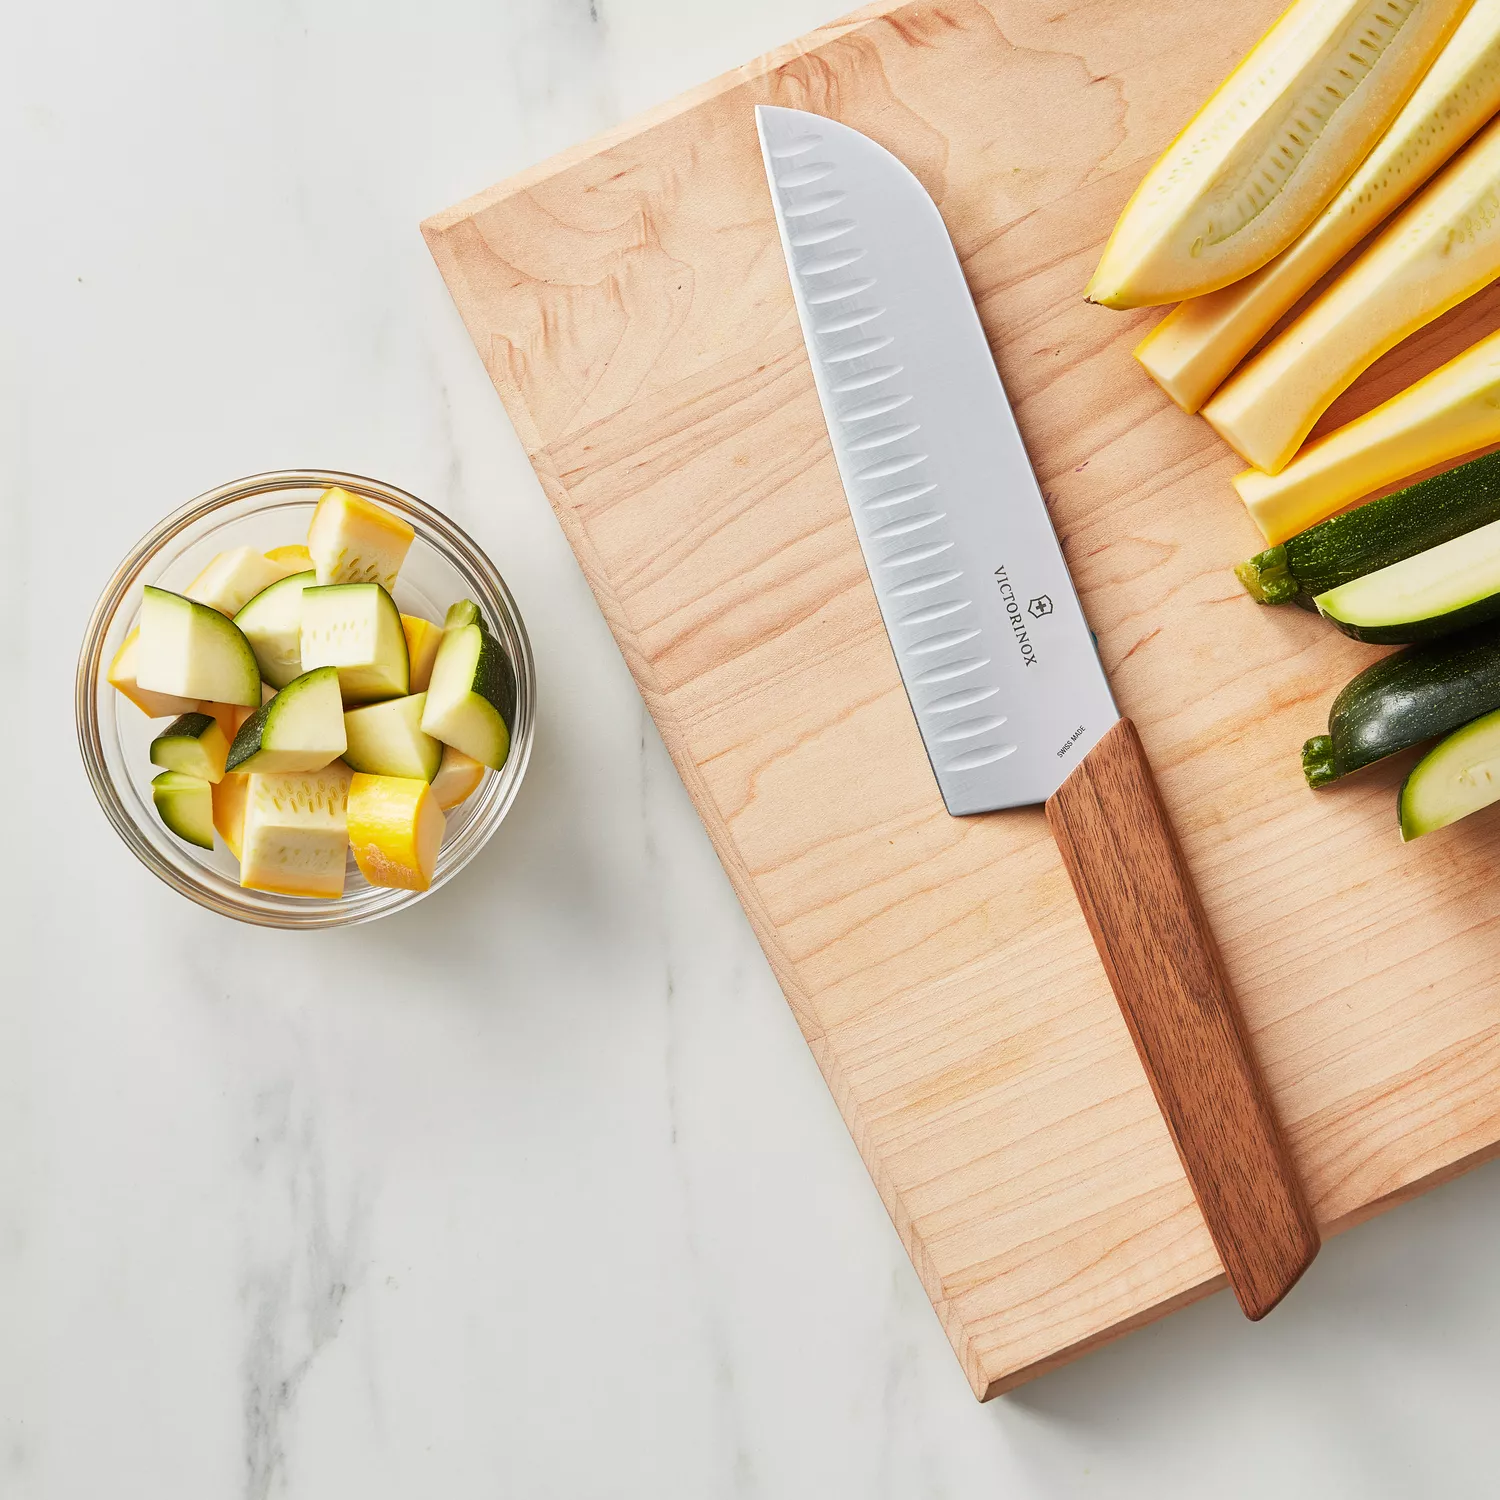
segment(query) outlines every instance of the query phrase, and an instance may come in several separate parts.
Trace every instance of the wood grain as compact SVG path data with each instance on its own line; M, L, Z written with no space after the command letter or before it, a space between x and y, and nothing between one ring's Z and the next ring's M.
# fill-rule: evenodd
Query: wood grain
M866 10L437 217L423 227L431 249L976 1393L990 1396L1223 1284L1222 1270L1040 809L956 821L945 814L878 617L801 344L755 138L753 104L780 103L840 117L912 166L948 223L1121 707L1138 725L1298 1171L1325 1236L1495 1151L1500 1140L1500 815L1480 816L1408 847L1398 840L1393 803L1407 757L1314 797L1302 782L1297 754L1339 686L1376 655L1301 612L1257 608L1229 571L1260 544L1228 481L1238 462L1203 423L1174 409L1129 355L1153 316L1088 307L1080 294L1110 226L1146 167L1274 17L1279 0L1207 7L1180 0L944 0ZM1500 299L1482 299L1395 351L1340 403L1376 400L1407 370L1494 328ZM1317 1288L1316 1264L1282 1316Z
M1100 740L1046 804L1046 815L1130 1033L1231 1286L1247 1317L1257 1321L1279 1303L1311 1262L1320 1245L1318 1232L1240 1025L1235 1001L1211 930L1187 871L1135 727L1123 718Z

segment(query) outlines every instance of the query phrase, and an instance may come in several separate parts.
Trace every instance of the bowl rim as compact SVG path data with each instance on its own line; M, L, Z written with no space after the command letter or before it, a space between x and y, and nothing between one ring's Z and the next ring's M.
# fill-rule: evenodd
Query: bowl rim
M405 909L444 885L476 855L506 816L523 781L533 746L537 689L533 652L521 613L501 574L474 540L452 520L411 493L383 481L345 471L309 468L266 471L231 481L203 493L168 514L132 547L105 585L89 617L79 651L74 700L77 735L81 756L95 797L122 841L151 872L179 893L219 915L260 926L292 930L353 926ZM507 763L490 784L491 802L462 832L447 867L439 870L426 892L384 887L384 897L355 910L342 906L343 899L284 909L240 906L193 878L154 847L122 801L106 759L98 709L106 646L112 621L160 550L182 532L235 502L301 489L325 489L336 486L390 506L414 521L423 541L458 557L502 603L508 618L503 622L517 680L516 708Z

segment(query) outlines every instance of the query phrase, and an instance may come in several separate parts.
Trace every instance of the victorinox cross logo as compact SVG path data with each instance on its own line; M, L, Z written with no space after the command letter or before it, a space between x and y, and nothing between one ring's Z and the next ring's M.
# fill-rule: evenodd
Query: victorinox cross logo
M1044 594L1029 600L1028 611L1034 618L1041 618L1049 615L1053 612L1054 606L1049 596Z

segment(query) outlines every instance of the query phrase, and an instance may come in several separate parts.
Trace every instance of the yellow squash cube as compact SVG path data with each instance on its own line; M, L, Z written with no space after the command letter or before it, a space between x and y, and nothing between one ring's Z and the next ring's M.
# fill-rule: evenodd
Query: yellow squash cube
M354 773L348 800L348 830L351 847L360 870L372 885L424 891L430 886L445 828L445 818L427 782L415 779Z
M409 524L373 503L339 487L331 487L322 494L309 527L307 546L315 567L317 584L377 583L390 592L415 532Z
M433 666L444 632L442 627L424 618L401 614L401 621L407 642L410 667L410 694L424 693L429 685Z

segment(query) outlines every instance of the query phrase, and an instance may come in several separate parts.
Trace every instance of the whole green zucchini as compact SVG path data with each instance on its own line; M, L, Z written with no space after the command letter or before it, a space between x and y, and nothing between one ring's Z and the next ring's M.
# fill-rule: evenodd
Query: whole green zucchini
M1497 451L1322 522L1238 565L1235 571L1246 590L1260 602L1270 604L1295 602L1311 609L1313 597L1500 519L1500 455Z
M1411 647L1383 658L1351 680L1338 695L1329 714L1329 732L1306 741L1302 754L1303 771L1310 787L1318 788L1373 762L1453 730L1479 716L1500 709L1500 620L1433 643Z

